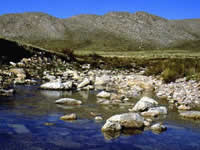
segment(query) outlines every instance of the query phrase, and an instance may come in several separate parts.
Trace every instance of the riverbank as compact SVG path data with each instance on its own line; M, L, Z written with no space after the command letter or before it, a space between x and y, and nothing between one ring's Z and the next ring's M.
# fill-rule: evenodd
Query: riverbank
M102 118L94 113L94 117L97 117L97 120L108 119L101 131L117 132L123 128L138 128L144 130L144 127L148 129L155 130L160 132L167 129L160 123L159 118L163 118L163 116L167 116L169 109L176 109L180 111L180 116L191 118L198 119L200 113L197 111L200 106L200 88L199 90L200 82L193 80L188 80L185 78L178 79L174 82L166 83L158 76L149 76L145 75L146 68L139 67L135 66L126 70L120 69L106 69L96 68L90 64L81 64L77 62L68 62L58 57L48 57L40 55L35 55L30 58L23 58L19 63L9 62L9 65L3 65L0 72L1 77L0 78L1 87L0 94L3 96L11 96L15 94L15 86L19 84L25 85L40 84L40 89L49 90L49 92L58 90L75 92L76 91L96 91L97 100L96 103L103 105L111 106L115 105L128 108L122 114L118 114L118 116L109 116L108 118ZM164 106L159 102L165 100L167 105ZM134 103L131 99L141 100ZM124 125L124 121L129 123ZM65 117L69 118L71 114ZM139 118L140 122L137 122ZM134 126L136 122L137 126Z

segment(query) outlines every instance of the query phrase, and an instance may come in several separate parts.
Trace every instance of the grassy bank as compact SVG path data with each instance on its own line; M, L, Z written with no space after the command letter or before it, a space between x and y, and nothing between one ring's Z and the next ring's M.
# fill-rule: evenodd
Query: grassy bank
M82 56L96 54L105 57L123 57L140 58L150 59L155 58L196 58L196 57L200 58L200 51L194 50L196 51L188 50L149 50L131 51L94 51L84 51L78 50L73 52L77 55L81 55Z

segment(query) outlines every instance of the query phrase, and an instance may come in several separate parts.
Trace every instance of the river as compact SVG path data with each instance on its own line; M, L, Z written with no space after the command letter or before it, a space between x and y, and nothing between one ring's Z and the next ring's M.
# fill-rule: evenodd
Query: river
M75 150L113 150L162 150L200 150L200 121L184 120L178 116L178 114L175 109L170 109L169 114L163 121L165 126L167 127L167 131L158 134L148 130L142 132L140 131L130 131L120 134L112 135L105 135L100 131L105 121L100 122L96 122L90 112L101 114L104 119L106 119L115 114L127 112L129 106L107 106L96 104L96 93L84 91L72 93L74 92L51 91L41 90L36 86L16 86L16 94L12 97L0 97L0 150ZM69 97L81 100L83 101L83 105L70 107L71 106L56 105L53 101L65 97ZM60 120L60 116L71 113L76 113L78 117L78 120L70 122ZM162 101L163 106L167 104Z

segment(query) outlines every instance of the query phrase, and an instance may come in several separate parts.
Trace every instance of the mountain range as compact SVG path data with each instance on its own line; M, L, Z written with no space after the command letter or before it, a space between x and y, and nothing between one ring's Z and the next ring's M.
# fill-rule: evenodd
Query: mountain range
M105 51L117 51L115 50L124 51L162 49L177 49L200 50L200 19L170 20L144 12L128 13L130 12L111 12L104 15L80 15L65 19L57 18L44 13L36 12L28 12L30 13L7 14L0 16L0 37L4 37L8 39L20 41L53 50L64 49L84 50Z

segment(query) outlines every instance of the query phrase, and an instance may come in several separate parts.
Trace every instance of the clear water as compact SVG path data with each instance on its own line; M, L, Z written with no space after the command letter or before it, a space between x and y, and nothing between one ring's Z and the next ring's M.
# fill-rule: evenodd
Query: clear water
M39 90L37 86L24 87L24 86L17 87L17 92L15 96L10 98L0 97L0 150L75 150L90 150L88 149L97 150L142 150L200 150L200 125L198 121L186 120L181 119L175 110L171 110L164 123L168 128L168 130L160 134L153 133L150 131L141 132L137 131L126 132L120 135L116 133L115 138L110 138L109 135L105 135L101 132L101 128L104 122L95 122L94 117L90 115L90 112L94 112L101 115L106 119L114 114L127 112L128 106L103 106L96 104L96 100L95 93L90 93L86 92L76 93L52 91L45 91ZM82 100L84 102L83 106L70 107L54 104L54 101L63 97L71 97ZM79 119L77 121L69 122L65 122L59 119L61 116L72 112L76 113ZM51 123L51 125L47 125L47 123Z

